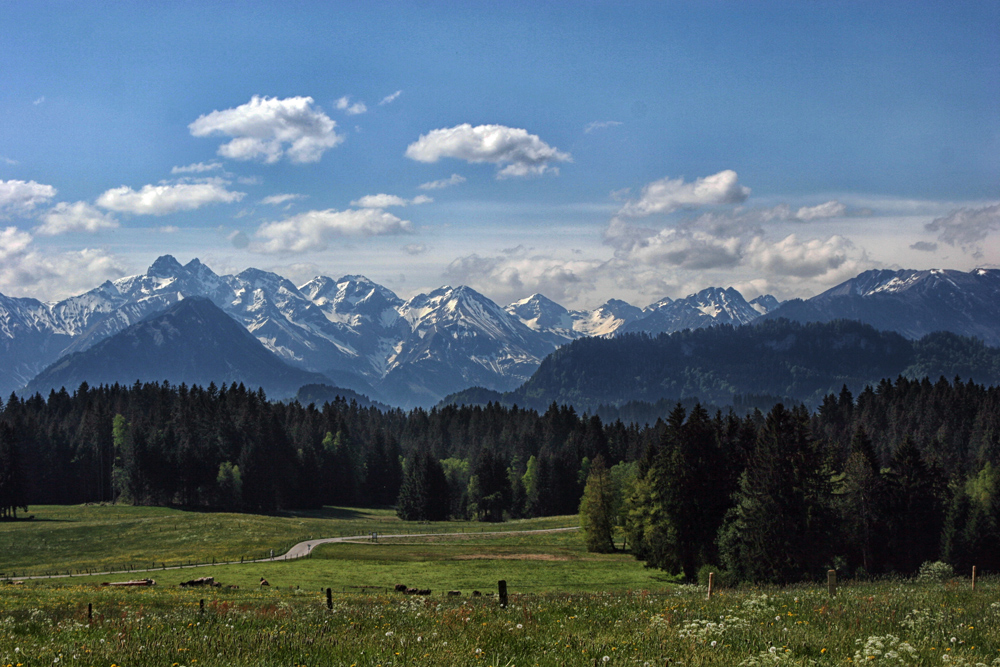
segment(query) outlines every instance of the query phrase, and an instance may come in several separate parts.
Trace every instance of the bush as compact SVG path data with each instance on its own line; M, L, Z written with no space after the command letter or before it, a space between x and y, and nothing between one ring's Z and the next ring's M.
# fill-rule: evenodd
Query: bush
M928 583L943 582L954 577L954 571L951 565L947 563L939 561L933 562L927 561L920 566L916 580L917 582Z

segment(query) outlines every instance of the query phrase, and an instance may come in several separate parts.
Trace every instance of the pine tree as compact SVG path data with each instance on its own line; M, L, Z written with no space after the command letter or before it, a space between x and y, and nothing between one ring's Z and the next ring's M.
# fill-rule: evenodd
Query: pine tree
M822 458L808 431L808 415L803 408L790 412L779 403L768 414L749 465L740 478L738 490L734 496L735 506L729 510L719 536L719 548L725 567L739 579L757 582L785 583L819 575L830 559L829 534L833 524L829 509L830 495L829 482L822 465Z
M591 463L579 509L580 525L584 532L588 551L600 553L612 553L615 549L613 534L615 519L615 492L612 481L604 462L603 456L598 455Z

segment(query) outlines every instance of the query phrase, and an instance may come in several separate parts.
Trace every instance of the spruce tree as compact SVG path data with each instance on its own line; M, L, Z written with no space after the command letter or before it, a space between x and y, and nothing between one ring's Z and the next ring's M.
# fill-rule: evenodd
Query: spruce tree
M610 474L605 466L603 456L598 455L591 463L579 509L580 525L584 532L588 551L600 553L609 553L615 550L613 535L615 519L615 493Z

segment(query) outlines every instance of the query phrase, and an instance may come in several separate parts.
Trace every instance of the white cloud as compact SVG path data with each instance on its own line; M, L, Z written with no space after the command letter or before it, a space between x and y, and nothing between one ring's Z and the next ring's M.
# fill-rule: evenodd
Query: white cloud
M924 226L927 231L938 232L939 240L953 246L958 246L976 256L981 253L980 246L989 233L1000 229L1000 204L975 209L969 208L962 208L954 211L946 216L937 218Z
M171 170L171 174L203 173L222 169L222 163L214 161L209 163L200 162L191 164L186 166L174 166Z
M338 110L343 110L348 115L359 115L367 112L367 106L362 102L358 102L351 104L349 100L349 96L344 96L335 101L335 105Z
M816 206L799 208L794 217L801 221L809 221L817 219L836 217L843 216L847 210L845 205L835 200L833 200Z
M235 108L213 112L201 116L189 125L190 134L197 137L221 135L232 137L231 141L219 147L218 155L238 160L262 159L265 163L275 163L285 155L294 163L318 162L324 152L342 142L345 138L335 132L336 122L329 118L321 109L315 108L311 97L294 97L283 99L253 96L250 102Z
M416 205L433 202L433 199L424 195L420 195L410 200L395 195L383 194L378 194L374 195L368 195L351 202L352 206L363 208L375 208L404 207L412 204Z
M45 102L46 99L45 96L41 96L33 101L33 105L37 106L40 105Z
M938 244L929 242L919 241L914 243L909 246L911 249L923 252L935 252L938 248Z
M268 196L262 199L260 203L267 205L277 205L296 200L305 198L307 195L299 194L283 193Z
M45 203L56 195L57 191L53 186L38 183L34 181L11 180L7 181L0 180L0 219L12 215L21 215L30 214L37 205Z
M110 229L117 228L120 224L109 214L104 213L88 203L80 201L73 203L61 202L41 216L43 224L35 229L36 233L49 236L75 232L82 232L95 233L104 229Z
M32 240L32 236L28 233L11 226L10 226L0 231L0 261L5 263L25 253Z
M8 295L33 297L48 301L56 300L80 293L107 280L119 278L126 274L126 269L118 258L102 250L89 249L73 252L50 254L43 254L33 247L31 235L12 226L0 231L0 292Z
M176 233L180 231L179 227L171 225L165 225L167 226L162 226L156 229L161 233L168 234L172 234Z
M111 189L99 196L96 203L101 207L119 212L147 215L164 215L180 211L193 210L209 204L238 202L244 197L245 193L226 190L222 184L214 183L187 183L155 185L146 185L138 192L127 186Z
M412 229L411 223L382 210L369 208L357 210L351 209L339 211L333 209L308 211L280 221L264 223L258 229L255 235L262 240L259 250L263 252L303 252L324 250L332 238L348 236L370 236L397 235L410 233Z
M7 165L11 166L15 166L20 163L16 160L12 159L5 156L0 156L0 161Z
M385 105L391 103L397 99L401 95L403 91L402 90L398 90L393 93L383 98L379 103L379 105Z
M753 267L773 275L810 279L831 276L851 277L857 273L857 263L850 260L849 254L854 245L845 238L836 235L824 240L814 239L800 241L795 234L791 234L778 242L769 242L760 237L753 239L746 251L749 262Z
M498 125L482 125L474 127L467 123L450 128L432 130L407 147L405 156L420 162L433 163L444 157L461 159L471 163L490 163L502 167L497 174L497 178L516 177L542 174L548 171L558 174L558 168L552 163L573 161L571 155L548 145L536 135L529 134L526 130Z
M589 134L595 130L613 127L620 126L624 123L617 121L594 121L586 125L583 132Z
M434 190L441 189L457 185L466 182L466 178L454 172L449 178L429 182L418 185L419 189L428 190Z
M415 256L427 252L428 248L425 244L408 244L402 247L407 254Z
M474 288L500 303L508 303L535 293L542 293L558 302L577 299L580 294L594 290L597 282L606 272L606 263L599 260L567 260L545 255L528 255L524 252L490 257L473 254L455 259L450 263L444 274L445 279L453 284L465 284Z
M640 198L626 203L618 214L630 217L642 217L660 213L665 214L684 208L694 208L707 205L728 204L736 204L745 201L751 192L749 188L739 185L736 171L725 170L716 174L698 179L688 184L682 178L674 179L666 178L644 185Z

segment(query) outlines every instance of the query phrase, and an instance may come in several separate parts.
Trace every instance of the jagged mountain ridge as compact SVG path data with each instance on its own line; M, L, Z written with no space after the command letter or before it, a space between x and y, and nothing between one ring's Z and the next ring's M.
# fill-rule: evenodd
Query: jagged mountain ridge
M740 324L783 311L769 294L748 302L734 289L709 288L681 299L662 299L644 309L613 299L593 311L571 311L538 293L502 308L469 287L446 287L402 301L394 292L362 276L348 275L338 279L319 276L298 287L277 274L250 268L236 275L218 275L195 258L184 266L167 254L154 262L145 273L105 283L90 291L55 304L0 296L0 393L17 389L64 354L82 351L150 315L191 296L205 296L253 334L269 350L294 366L326 375L334 384L403 406L430 405L448 394L476 385L507 392L528 379L548 353L578 338L627 332L662 333L725 323ZM812 320L837 319L823 308L847 296L854 299L893 298L920 302L921 295L932 294L917 274L937 275L937 281L955 286L952 302L967 302L981 312L996 312L996 289L984 292L981 283L995 284L998 271L982 269L977 272L867 272L806 302ZM1000 328L986 324L971 332L958 327L957 333L993 340ZM908 320L876 327L896 330L913 339L919 333ZM879 311L893 312L882 302ZM952 312L950 323L962 321Z

